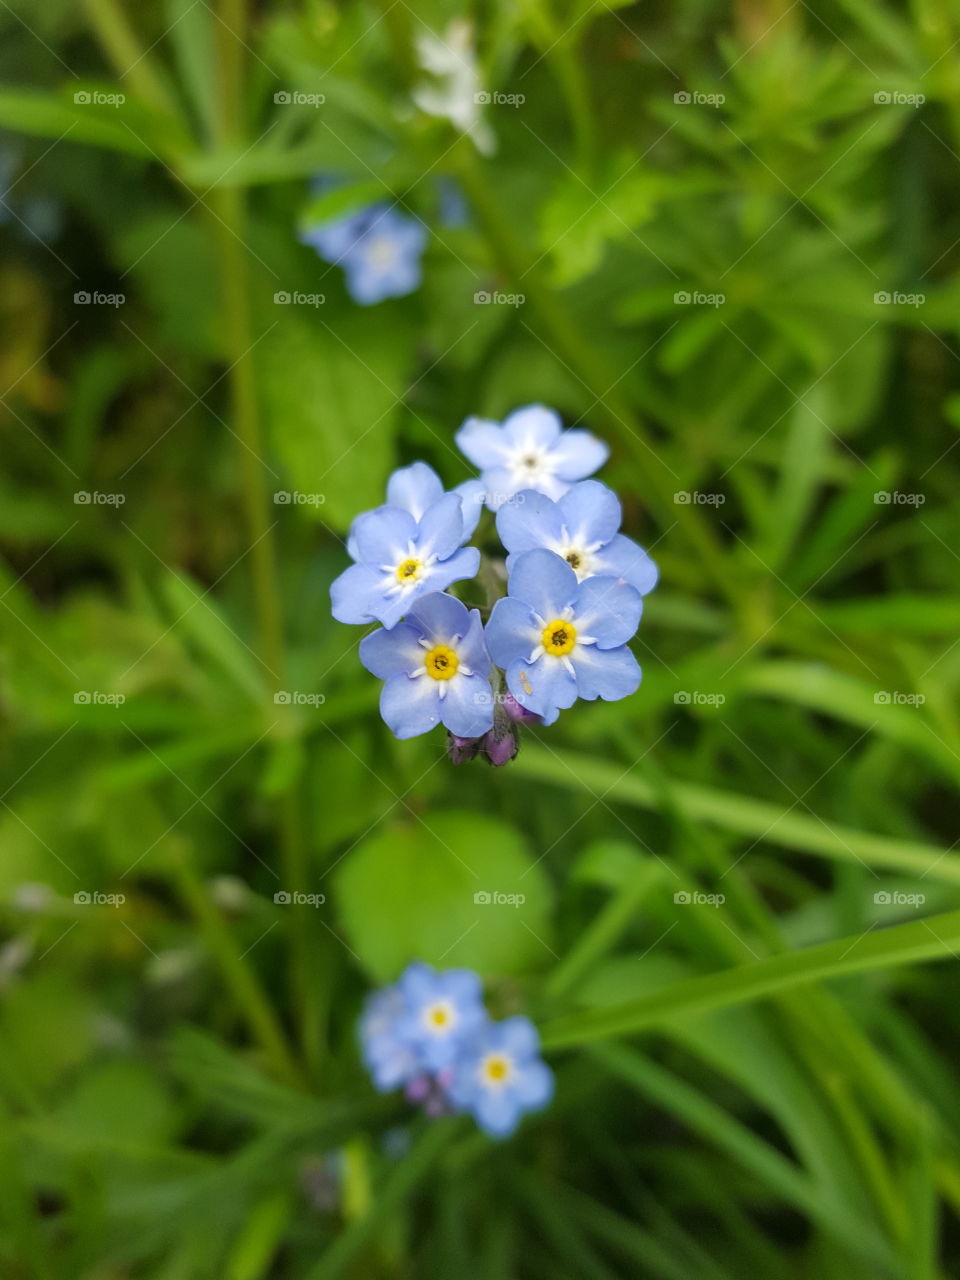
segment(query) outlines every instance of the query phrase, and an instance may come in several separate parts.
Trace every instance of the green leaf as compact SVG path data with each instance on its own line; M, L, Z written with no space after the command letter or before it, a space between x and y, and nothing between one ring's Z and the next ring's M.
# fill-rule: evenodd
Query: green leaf
M755 1000L789 988L838 976L952 957L960 945L960 910L794 952L782 954L752 964L690 979L665 988L649 996L614 1006L573 1014L556 1020L541 1030L544 1048L556 1049L628 1034L673 1022L680 1017Z
M267 434L282 462L290 489L318 497L315 505L300 505L297 510L344 531L358 512L382 503L385 483L393 458L393 438L404 392L414 329L401 321L397 303L376 308L355 309L326 318L319 314L303 319L292 305L276 307L275 326L255 350Z
M519 973L550 960L552 890L541 863L533 863L521 835L497 819L476 813L445 811L430 814L429 819L380 830L347 856L335 874L336 905L350 944L369 973L379 981L393 980L407 963L417 958L442 967L470 967L484 974ZM497 899L497 895L520 895L524 900L516 905Z
M742 835L834 859L879 867L891 867L960 884L960 857L932 845L873 834L800 814L759 800L692 783L672 781L669 798L693 821L704 821ZM573 784L595 796L601 795L646 808L665 808L668 799L634 770L625 772L622 767L565 751L563 758L566 768L559 772L555 754L529 745L511 766L515 775L525 775L567 787Z

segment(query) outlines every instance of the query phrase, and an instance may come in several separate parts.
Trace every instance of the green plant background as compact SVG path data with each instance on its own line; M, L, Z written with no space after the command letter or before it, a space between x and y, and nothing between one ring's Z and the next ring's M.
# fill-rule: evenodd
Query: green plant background
M11 0L0 7L0 125L6 178L0 237L0 726L0 1274L18 1280L604 1277L947 1280L959 1272L957 784L960 779L958 562L960 5L954 0L628 4L554 0L474 7L480 85L524 100L481 108L498 144L491 155L412 106L420 36L466 14L445 3ZM651 549L662 570L635 644L645 682L625 703L578 705L548 731L531 731L510 768L452 767L438 735L398 744L377 718L377 684L356 661L358 631L330 621L327 586L347 562L341 539L355 513L380 501L389 470L423 456L453 485L470 474L452 439L462 419L539 401L608 439L613 453L602 477L624 497L625 529ZM354 1026L363 997L414 957L481 970L492 1011L533 1016L558 1079L554 1105L497 1145L458 1118L428 1123L398 1098L375 1096L358 1061ZM387 198L431 228L421 288L410 297L359 309L334 270L297 242L317 173L337 173L355 199ZM443 219L441 178L465 197L465 221ZM321 107L276 104L275 92L324 94ZM473 902L488 891L524 894L521 908ZM279 291L324 294L321 306L275 303ZM125 295L119 306L75 304L79 291ZM38 225L37 202L54 200L61 226ZM519 305L475 303L476 292L523 295ZM274 501L277 491L324 495L315 505ZM78 492L122 496L123 503L76 502Z

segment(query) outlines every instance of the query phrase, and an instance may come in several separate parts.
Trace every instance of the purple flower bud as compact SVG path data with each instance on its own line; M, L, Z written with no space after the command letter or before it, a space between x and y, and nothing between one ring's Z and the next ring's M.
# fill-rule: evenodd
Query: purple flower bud
M541 717L523 707L511 694L507 693L503 696L502 701L503 708L511 720L519 724L541 723Z
M487 733L483 740L483 749L486 758L491 765L502 766L510 762L517 754L519 747L517 736L510 728L498 735L498 731L496 727Z
M447 753L452 763L459 765L470 761L478 752L482 739L478 737L474 738L460 737L448 732L447 741Z
M423 1102L431 1093L433 1085L430 1075L423 1073L410 1080L405 1087L405 1094L408 1100L414 1103Z

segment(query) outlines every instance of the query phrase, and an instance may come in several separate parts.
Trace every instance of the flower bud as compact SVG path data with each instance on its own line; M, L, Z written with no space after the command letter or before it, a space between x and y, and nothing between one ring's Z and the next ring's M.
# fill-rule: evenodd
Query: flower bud
M500 766L507 764L516 756L519 746L517 735L509 727L500 732L497 726L486 734L483 740L483 749L485 757L491 765Z
M519 724L527 724L540 723L541 717L523 707L509 692L502 697L502 706L511 720Z
M469 738L459 737L448 732L447 739L447 753L453 764L460 764L468 762L477 754L482 738Z

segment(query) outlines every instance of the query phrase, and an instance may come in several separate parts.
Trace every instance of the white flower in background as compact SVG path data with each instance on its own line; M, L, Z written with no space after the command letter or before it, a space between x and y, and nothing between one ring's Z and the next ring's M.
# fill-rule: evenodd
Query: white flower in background
M425 113L450 120L455 127L471 138L482 153L490 154L496 149L496 139L491 129L481 118L480 106L482 99L479 74L473 38L473 24L467 19L456 19L449 23L443 37L430 33L418 36L416 43L420 65L432 78L415 87L412 94L415 104Z

